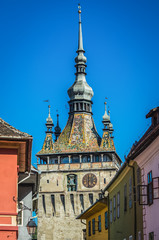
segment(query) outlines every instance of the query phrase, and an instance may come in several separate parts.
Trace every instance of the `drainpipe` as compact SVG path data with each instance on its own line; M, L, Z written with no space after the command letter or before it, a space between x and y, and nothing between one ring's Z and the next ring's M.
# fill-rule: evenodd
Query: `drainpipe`
M134 240L138 239L137 238L137 220L136 205L136 192L135 177L135 170L134 166L129 165L129 161L127 161L128 167L132 168L133 172L133 188L134 202Z
M108 199L108 240L110 240L110 205L109 196L109 192L107 197Z
M30 178L30 174L31 174L30 172L29 175L23 179L19 182L17 183L19 184L23 182L29 178Z

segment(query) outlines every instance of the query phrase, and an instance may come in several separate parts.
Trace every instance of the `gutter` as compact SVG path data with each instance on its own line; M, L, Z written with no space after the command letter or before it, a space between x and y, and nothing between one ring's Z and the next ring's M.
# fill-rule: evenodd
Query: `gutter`
M28 173L30 174L19 182L18 181L18 185L23 182L29 178L30 178L31 173Z
M136 204L136 191L135 176L135 170L134 166L129 165L129 162L127 162L128 167L132 168L133 172L133 188L134 202L134 240L137 240L137 219Z

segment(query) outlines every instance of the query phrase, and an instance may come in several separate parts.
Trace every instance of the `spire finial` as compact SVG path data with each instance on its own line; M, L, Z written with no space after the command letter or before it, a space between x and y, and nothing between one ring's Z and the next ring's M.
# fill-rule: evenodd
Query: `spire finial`
M49 110L48 117L46 120L48 122L54 123L53 122L53 121L51 117L50 110L51 106L49 104L48 106Z
M51 117L50 114L50 110L51 106L49 105L48 104L49 112L49 117Z
M81 7L79 2L78 7L79 19L79 23L81 23Z
M105 108L105 112L103 117L103 121L110 121L110 117L107 113L107 102L106 101L104 102ZM109 98L105 97L106 100Z

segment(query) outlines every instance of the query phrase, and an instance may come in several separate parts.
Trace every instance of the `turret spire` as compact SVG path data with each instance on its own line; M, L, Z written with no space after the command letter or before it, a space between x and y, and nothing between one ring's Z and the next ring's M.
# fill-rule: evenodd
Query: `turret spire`
M61 133L61 129L59 125L59 114L57 114L57 124L55 128L55 132L54 132L56 139L55 139L56 141Z
M52 130L53 125L54 126L52 118L51 119L50 108L51 108L49 104L48 108L49 108L48 118L46 120L46 124L45 124L47 128L46 134L47 133L53 133Z

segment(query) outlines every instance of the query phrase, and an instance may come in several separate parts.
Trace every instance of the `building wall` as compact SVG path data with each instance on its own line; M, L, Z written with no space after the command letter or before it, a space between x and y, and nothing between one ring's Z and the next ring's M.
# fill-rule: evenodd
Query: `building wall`
M86 220L87 228L86 227L87 231L86 232L87 236L87 240L108 240L108 229L105 229L105 212L108 211L107 205L105 208L100 211L97 212L90 217ZM98 216L101 215L101 232L98 231ZM95 234L93 234L92 229L92 219L95 219ZM89 221L91 221L91 236L89 236Z
M133 173L132 168L126 166L118 177L110 187L108 190L109 194L109 218L110 240L116 239L121 240L125 239L129 239L130 236L132 236L132 239L135 239L134 222L134 201L133 188L133 184L130 192L129 183L131 177L132 181L132 185L133 183ZM136 219L137 229L136 236L136 240L141 240L142 238L142 207L140 206L138 200L136 203L136 215L137 213ZM127 189L126 193L127 199L127 209L125 212L124 207L124 186L127 185ZM120 193L120 213L118 218L117 216L117 194ZM112 222L111 224L110 217L110 202L112 199ZM116 215L115 219L114 217L114 195L116 199L115 209ZM134 164L135 170L135 181L136 179L137 165L136 163ZM132 203L132 207L131 204L129 206L130 197L131 195ZM137 192L137 186L136 188L136 194ZM131 190L132 194L130 195ZM140 236L141 238L138 237Z
M135 161L137 162L141 169L141 184L143 185L147 185L148 183L147 175L151 170L152 172L152 177L159 177L159 137L157 137L138 157L136 157ZM157 240L159 236L158 218L159 208L159 199L154 199L152 205L147 205L143 206L143 211L144 213L143 218L143 222L144 240L148 240L149 238L149 233L154 232L154 239Z
M23 186L19 186L18 193L18 200L23 203L22 218L22 225L19 225L18 238L18 240L31 240L31 238L29 234L28 235L27 225L29 220L32 215L32 186L28 186L22 185Z
M17 150L13 149L1 149L0 147L0 190L1 188L0 195L0 239L4 239L4 236L10 236L7 238L12 239L17 239L16 237L17 233L16 232L18 229L16 221L17 211L17 180L18 176L17 171L17 154L18 154Z
M39 165L37 169L41 171L40 180L39 192L38 211L38 240L83 240L83 232L82 230L86 228L80 221L75 218L85 209L87 209L91 204L89 197L89 194L93 194L93 203L99 198L99 194L101 191L112 178L116 174L116 169L111 166L112 163L102 163L108 166L102 169L101 168L101 163L83 163L79 164L71 164L49 165ZM95 186L91 188L86 188L83 184L83 178L87 173L92 173L97 177L97 182ZM67 186L67 175L74 174L77 176L77 191L68 191ZM55 195L55 206L56 210L54 210L51 200L51 195ZM65 196L65 211L60 196L61 194ZM74 200L74 210L73 208L70 197L71 194L73 194ZM82 206L80 199L80 194L83 194L84 208ZM45 208L43 205L43 199L45 199ZM54 168L59 168L55 172Z

